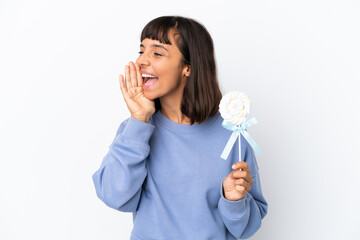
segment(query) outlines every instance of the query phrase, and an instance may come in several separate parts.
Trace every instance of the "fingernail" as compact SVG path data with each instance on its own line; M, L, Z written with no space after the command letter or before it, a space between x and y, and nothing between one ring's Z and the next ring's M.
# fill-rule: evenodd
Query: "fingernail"
M232 168L235 168L236 167L235 163L233 166L232 164Z

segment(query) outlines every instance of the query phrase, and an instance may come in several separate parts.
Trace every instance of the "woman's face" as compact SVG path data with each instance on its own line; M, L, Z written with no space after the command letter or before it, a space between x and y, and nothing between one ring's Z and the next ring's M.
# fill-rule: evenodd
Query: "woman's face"
M169 31L168 36L171 44L163 44L158 41L147 38L142 41L140 45L140 55L136 61L140 67L140 73L157 77L155 78L143 77L143 88L145 97L152 100L166 96L174 95L175 96L182 96L182 92L186 82L186 78L189 74L187 66L181 67L181 53L176 45L173 31Z

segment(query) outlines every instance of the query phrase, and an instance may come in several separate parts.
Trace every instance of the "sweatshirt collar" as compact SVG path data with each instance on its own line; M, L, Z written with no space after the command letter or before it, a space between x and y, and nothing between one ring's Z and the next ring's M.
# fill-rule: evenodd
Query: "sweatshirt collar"
M219 120L221 116L219 112L218 112L214 115L208 118L203 122L200 124L192 124L194 125L187 124L183 124L177 123L169 119L164 115L162 114L160 110L157 110L154 115L153 115L156 122L162 127L166 128L171 131L175 132L179 134L193 134L201 132L208 128L212 125L218 120Z

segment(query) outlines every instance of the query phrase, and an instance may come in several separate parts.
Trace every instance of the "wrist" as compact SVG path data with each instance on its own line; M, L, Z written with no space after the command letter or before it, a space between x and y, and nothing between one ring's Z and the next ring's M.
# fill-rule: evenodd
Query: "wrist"
M131 117L137 120L147 123L149 123L150 117L148 116L143 116L131 115Z

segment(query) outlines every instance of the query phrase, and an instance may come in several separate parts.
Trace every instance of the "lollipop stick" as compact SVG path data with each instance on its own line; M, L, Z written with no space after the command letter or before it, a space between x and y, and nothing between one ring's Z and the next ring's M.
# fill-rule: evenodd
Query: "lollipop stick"
M238 137L239 135L239 161L241 161L241 133L239 133Z
M241 161L241 133L239 133L239 161ZM239 169L240 171L242 170L240 169Z

